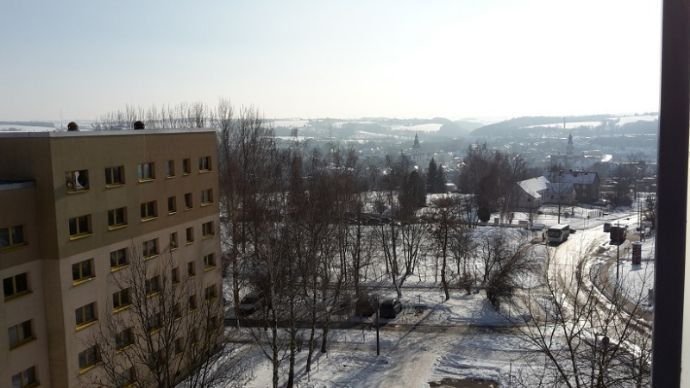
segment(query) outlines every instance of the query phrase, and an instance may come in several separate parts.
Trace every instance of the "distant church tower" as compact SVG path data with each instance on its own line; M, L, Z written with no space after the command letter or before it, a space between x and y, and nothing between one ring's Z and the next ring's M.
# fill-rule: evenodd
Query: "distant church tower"
M566 153L569 159L570 158L574 156L574 146L573 141L572 134L569 134L567 147L566 149Z
M413 147L413 149L419 149L420 147L419 139L418 138L418 134L415 134L414 142Z

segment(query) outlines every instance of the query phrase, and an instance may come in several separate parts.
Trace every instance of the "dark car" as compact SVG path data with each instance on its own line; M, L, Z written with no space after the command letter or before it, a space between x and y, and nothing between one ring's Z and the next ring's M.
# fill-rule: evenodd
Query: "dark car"
M391 319L395 318L402 310L402 305L399 299L395 298L387 298L381 302L379 311L382 318Z
M373 315L376 311L376 296L364 293L359 295L355 303L355 315L360 316L367 317Z
M264 303L264 297L260 294L254 293L250 293L243 297L240 302L238 310L240 315L244 316L248 316L261 309Z

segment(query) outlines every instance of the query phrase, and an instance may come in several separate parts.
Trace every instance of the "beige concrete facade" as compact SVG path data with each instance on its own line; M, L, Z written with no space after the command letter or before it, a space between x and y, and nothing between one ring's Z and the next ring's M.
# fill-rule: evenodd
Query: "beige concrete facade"
M0 135L0 228L23 225L25 243L0 250L0 280L24 273L28 273L30 292L22 296L0 299L0 324L6 334L9 327L31 318L34 340L9 350L8 335L0 333L0 363L9 367L0 369L0 386L11 386L12 376L34 365L40 387L70 387L89 386L89 376L98 370L80 370L78 354L92 344L98 324L77 326L75 311L82 306L95 302L97 320L112 314L112 295L116 290L111 277L117 276L110 264L110 253L124 247L141 253L144 241L157 239L159 256L150 260L152 266L166 254L181 270L190 262L195 262L198 272L196 277L202 287L216 285L221 295L221 257L218 228L218 183L216 133L208 130L172 131L139 130L104 132L18 133ZM73 265L92 259L94 276L82 281L73 280ZM153 176L139 178L138 168L143 163L152 163ZM217 259L215 267L204 269L202 257L212 253ZM156 212L142 217L142 207L154 201ZM210 221L214 232L202 238L202 225ZM194 230L194 242L185 243L186 228ZM31 181L31 185L3 184L2 180ZM112 167L124 175L123 181L112 180ZM170 249L170 235L177 232L177 249ZM168 212L169 197L175 197L176 210ZM191 208L186 208L185 201L191 193ZM174 174L168 174L170 160L174 165ZM126 208L115 217L114 210ZM186 173L182 166L191 167Z

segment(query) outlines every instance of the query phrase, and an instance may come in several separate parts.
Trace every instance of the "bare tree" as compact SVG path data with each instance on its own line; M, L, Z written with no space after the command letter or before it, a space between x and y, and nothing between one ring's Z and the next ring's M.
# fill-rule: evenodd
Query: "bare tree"
M553 259L547 255L541 280L534 288L515 298L513 307L526 313L519 316L522 324L517 327L521 335L537 356L543 356L544 364L539 383L527 382L526 386L557 386L598 388L611 387L639 387L648 386L650 379L651 337L646 325L640 321L642 302L641 295L628 295L619 284L613 287L607 300L588 281L588 267L585 259L580 259L571 275L563 276L551 268Z
M457 207L455 201L450 197L447 196L436 199L432 202L434 213L430 220L435 249L442 260L441 273L441 283L445 296L445 300L450 299L448 274L448 265L447 260L452 248L452 238L459 225L457 214ZM458 263L458 273L460 272Z
M231 359L223 334L223 316L218 284L205 285L200 277L182 276L171 252L154 258L144 258L133 246L129 251L129 266L114 273L110 280L117 291L107 309L114 311L99 320L99 329L93 339L101 359L102 373L95 375L94 386L119 387L126 382L138 387L173 387L184 380L187 387L240 386L246 379L240 362L222 368L216 368L222 359Z

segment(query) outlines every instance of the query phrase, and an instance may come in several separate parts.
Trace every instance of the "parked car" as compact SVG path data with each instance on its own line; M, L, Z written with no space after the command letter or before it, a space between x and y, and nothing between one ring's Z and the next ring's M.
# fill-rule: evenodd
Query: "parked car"
M376 311L376 299L375 295L372 295L364 293L359 295L356 301L355 306L355 314L358 316L369 316L373 315Z
M392 319L396 317L402 310L402 304L399 299L395 298L387 298L381 302L379 309L380 317L388 319Z
M264 299L262 295L257 293L249 293L242 298L238 308L240 315L245 316L250 315L259 310L263 307L264 303Z

